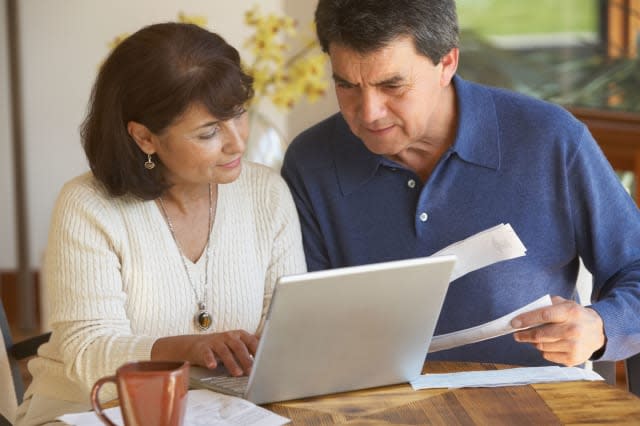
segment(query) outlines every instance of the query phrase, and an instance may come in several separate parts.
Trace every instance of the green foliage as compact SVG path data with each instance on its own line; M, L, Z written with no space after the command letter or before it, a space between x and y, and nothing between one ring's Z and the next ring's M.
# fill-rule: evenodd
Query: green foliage
M640 58L609 58L598 36L599 0L456 0L461 28L461 58L459 73L465 78L491 85L507 88L564 105L617 110L640 113ZM562 38L568 33L576 35L573 39Z
M566 32L598 32L598 0L458 0L456 1L461 28L466 29L471 28L478 33L484 35L513 35Z
M609 59L601 46L576 46L569 48L506 49L498 47L488 39L473 32L464 31L462 35L461 53L459 74L467 79L495 86L507 88L564 105L640 113L640 57Z

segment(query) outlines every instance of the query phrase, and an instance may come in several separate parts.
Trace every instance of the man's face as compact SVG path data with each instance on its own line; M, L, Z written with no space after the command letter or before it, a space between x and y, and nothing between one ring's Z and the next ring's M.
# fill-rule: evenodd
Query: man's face
M436 137L446 123L446 116L450 114L449 105L442 105L443 95L450 88L450 82L457 66L457 49L453 49L437 66L430 59L416 52L413 41L410 37L403 37L390 42L387 46L367 54L360 54L342 45L331 43L329 50L338 101L342 113L352 132L359 137L371 152L387 156L394 156L416 142L424 142Z

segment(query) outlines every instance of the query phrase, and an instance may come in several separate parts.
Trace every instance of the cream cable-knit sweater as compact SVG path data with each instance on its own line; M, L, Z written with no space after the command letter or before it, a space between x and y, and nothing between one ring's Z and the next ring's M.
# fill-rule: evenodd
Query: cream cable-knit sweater
M40 394L47 398L88 403L90 389L98 378L112 374L124 362L149 359L153 343L158 337L199 333L193 320L197 307L193 291L186 276L179 252L160 210L154 201L143 201L130 196L112 199L90 173L66 183L60 195L54 210L43 272L43 277L49 299L53 335L50 341L38 350L39 356L28 364L34 379L25 396ZM212 247L206 305L214 318L210 332L243 329L253 333L260 327L277 278L283 275L306 271L297 214L287 186L277 174L264 166L243 161L243 171L235 182L219 186L217 207L210 243ZM101 394L105 399L116 396L105 389Z

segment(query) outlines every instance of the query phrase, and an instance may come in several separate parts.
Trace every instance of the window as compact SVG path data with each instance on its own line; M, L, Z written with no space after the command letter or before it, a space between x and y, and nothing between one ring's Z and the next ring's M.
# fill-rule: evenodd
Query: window
M640 0L539 0L532 2L505 0L457 0L461 31L461 52L460 75L471 80L512 89L571 107L583 107L640 113L640 61L637 55L640 32Z

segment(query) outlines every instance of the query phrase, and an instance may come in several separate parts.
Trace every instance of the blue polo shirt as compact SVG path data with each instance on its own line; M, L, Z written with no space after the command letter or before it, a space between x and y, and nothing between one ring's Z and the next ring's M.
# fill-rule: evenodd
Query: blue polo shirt
M442 157L426 183L405 166L370 152L337 113L295 137L286 154L281 173L290 186L299 213L308 268L318 270L430 255L444 247L500 223L510 223L528 250L525 257L490 265L451 282L435 333L448 333L496 319L548 293L577 300L576 279L580 256L595 278L591 306L603 317L608 344L600 360L622 359L640 350L640 213L585 126L559 106L500 89L483 86L454 77L460 121L454 143ZM510 363L522 365L548 365L532 345L515 342L510 335L429 355L429 359Z

